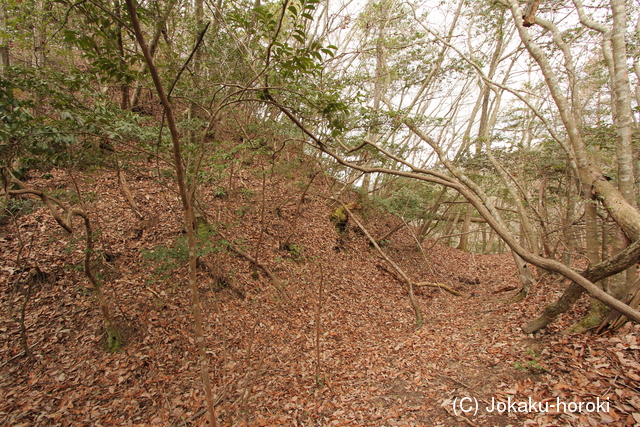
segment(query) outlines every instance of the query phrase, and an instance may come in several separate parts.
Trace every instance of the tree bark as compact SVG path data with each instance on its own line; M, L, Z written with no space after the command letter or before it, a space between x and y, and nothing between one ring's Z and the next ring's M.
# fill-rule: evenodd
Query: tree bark
M596 265L600 260L600 248L598 240L597 208L595 201L587 200L585 204L585 218L586 252L590 265ZM609 311L607 307L595 298L591 298L589 311L581 320L564 331L566 333L571 333L575 332L582 333L600 324L603 319ZM603 288L600 282L593 282L601 288Z
M177 0L170 0L167 5L165 13L157 23L153 38L149 46L149 50L152 58L154 58L161 35L172 10ZM140 95L142 88L142 84L137 84L131 97L130 104L132 108L138 106L140 102ZM143 62L140 68L140 74L142 75L146 73L147 69L147 63Z

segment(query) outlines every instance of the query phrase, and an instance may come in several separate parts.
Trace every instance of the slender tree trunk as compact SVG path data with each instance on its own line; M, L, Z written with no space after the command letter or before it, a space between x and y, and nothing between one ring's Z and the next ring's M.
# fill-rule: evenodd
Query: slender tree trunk
M381 15L379 18L379 27L376 36L376 44L375 48L376 56L376 62L375 75L373 85L373 113L375 117L380 113L381 102L388 85L387 54L386 39L387 29L395 4L395 0L383 0ZM367 139L377 143L379 136L378 124L374 122L374 127L368 132ZM372 191L371 178L371 174L365 174L363 178L362 188L367 192ZM368 166L370 162L368 154L365 150L364 164Z
M485 254L489 254L493 252L493 248L496 238L497 234L494 232L492 228L488 227L489 237L487 243L486 248L484 252Z
M167 21L177 0L171 0L167 3L165 12L157 22L153 38L150 43L149 48L152 59L155 58L155 54L161 37ZM142 84L136 84L130 102L131 107L135 107L139 105L140 101L140 96L142 89ZM142 75L147 72L147 63L143 62L140 68L140 74Z
M199 361L204 386L208 412L209 424L213 427L217 425L216 421L215 408L209 375L209 366L206 351L206 345L202 322L202 317L199 298L199 292L196 274L196 264L197 258L195 229L194 231L195 217L191 197L189 196L194 193L187 188L183 165L183 160L180 141L171 105L166 95L157 70L143 36L137 16L134 0L126 0L128 10L138 43L143 53L153 79L156 91L164 108L172 140L176 177L183 206L185 223L187 234L189 257L189 281L191 292L195 334L198 347Z
M0 39L0 77L5 76L7 68L10 66L10 51L8 42L8 38L4 37ZM0 1L0 33L6 33L7 31L6 21L7 17L6 7L6 3Z
M439 194L436 200L433 205L428 212L430 216L424 223L420 228L418 235L418 239L421 245L424 240L432 229L433 218L431 216L435 215L439 208L443 198L448 188L444 187ZM446 214L453 204L449 204L444 214ZM458 193L454 201L459 197Z
M130 103L129 86L126 82L122 82L120 86L121 96L121 103L120 108L125 110L130 108ZM122 29L121 20L119 19L117 21L117 42L120 58L121 64L125 65L125 57L123 40L122 33ZM114 0L114 15L118 18L120 18L122 6L119 0Z
M194 89L198 89L200 82L201 62L202 54L201 50L197 45L198 35L194 39L196 46L191 65L193 69L193 83ZM199 33L202 27L204 14L203 5L203 0L194 0L194 16L196 24L196 28ZM196 110L198 106L196 102L190 102L187 113L187 118L190 122L194 119ZM195 141L195 132L191 129L188 130L187 142L189 145L193 145Z
M34 54L32 67L37 68L44 67L45 59L45 53L44 49L45 43L44 25L42 21L44 14L44 0L37 0L35 7L36 16L39 18L36 22L33 28L34 46Z
M460 212L457 212L452 222L450 222L445 230L445 236L447 236L446 244L447 246L451 246L451 237L450 237L453 231L456 227L459 221L461 214Z
M539 219L540 223L540 227L542 230L542 235L540 239L544 252L546 257L554 257L555 253L550 244L548 237L547 229L547 225L545 225L549 223L549 216L546 203L546 194L548 182L546 177L543 177L539 185L539 195L538 212L540 215Z
M522 283L522 288L520 292L512 298L511 302L516 302L521 300L527 297L535 283L535 280L533 274L530 270L527 265L521 257L514 251L512 251L512 255L515 263L518 269L520 282Z
M570 185L568 186L565 193L566 201L566 205L565 216L563 220L563 225L562 232L564 244L564 249L562 252L562 261L567 267L572 267L573 261L573 255L577 246L576 241L576 232L573 223L574 222L576 197Z

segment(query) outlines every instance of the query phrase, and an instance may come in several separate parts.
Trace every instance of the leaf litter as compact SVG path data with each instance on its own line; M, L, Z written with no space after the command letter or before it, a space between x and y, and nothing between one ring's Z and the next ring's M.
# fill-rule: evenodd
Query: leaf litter
M199 278L206 337L220 426L632 426L640 424L640 325L626 324L616 335L561 335L561 331L585 313L588 302L583 298L575 309L535 336L523 334L519 327L560 295L565 284L556 278L543 278L527 299L513 305L507 302L518 290L517 271L509 254L468 254L436 242L425 241L422 256L406 227L393 235L384 251L417 282L443 283L466 296L458 297L436 288L415 288L426 322L417 330L405 287L353 226L345 237L338 235L329 218L332 208L327 180L315 179L301 204L300 185L274 174L266 179L264 219L261 214L262 180L246 169L236 173L236 185L224 198L205 185L198 196L210 223L217 225L235 246L269 268L279 284L237 252L229 250L214 231L208 237L211 250L205 252ZM110 354L103 349L103 328L98 305L82 272L83 237L65 234L42 207L11 219L0 227L2 314L1 318L0 423L15 426L206 425L184 260L174 252L183 233L179 201L171 186L161 186L152 169L141 163L127 171L127 180L145 220L138 219L120 190L115 171L73 172L82 193L96 195L87 204L96 228L100 272L116 321L127 337L125 348ZM608 411L488 412L492 402L510 402L573 403L608 402ZM360 217L373 236L382 236L397 225L398 219L366 206ZM25 358L19 319L28 284L28 272L37 266L45 275L33 286L24 316L27 342L34 357ZM51 180L33 176L26 182L34 188L73 188L65 171L53 170ZM461 413L454 404L467 397L478 403L478 412ZM322 301L318 301L321 271ZM288 249L280 246L290 236ZM316 324L319 303L320 325Z

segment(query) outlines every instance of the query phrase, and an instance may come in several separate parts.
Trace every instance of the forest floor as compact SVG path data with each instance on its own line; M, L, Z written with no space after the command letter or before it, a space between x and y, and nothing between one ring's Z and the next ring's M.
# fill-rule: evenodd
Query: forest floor
M424 314L424 326L417 328L404 284L351 223L347 236L339 236L330 221L332 184L319 173L302 196L313 175L288 174L299 159L284 156L274 167L258 158L236 169L224 190L206 184L198 196L201 209L231 243L269 268L280 283L274 283L245 258L227 249L217 231L203 232L209 243L203 251L199 284L219 426L631 426L640 424L640 325L626 324L616 335L564 335L559 333L583 314L588 302L584 298L576 309L535 336L524 334L519 328L562 292L564 283L544 276L527 299L513 305L508 302L518 291L517 273L510 254L486 255L466 253L427 239L420 253L407 227L392 235L383 250L417 282L442 283L464 294L461 298L438 288L418 287L415 293ZM207 424L190 308L180 204L175 189L152 164L132 162L124 172L142 218L135 216L114 170L102 168L81 172L31 173L25 183L71 200L79 191L96 230L97 268L113 313L128 341L122 349L111 354L104 350L104 328L95 296L83 274L84 234L79 222L73 235L66 234L37 202L22 199L0 228L1 313L0 424L15 426L187 426ZM373 235L380 238L400 221L365 204L358 216ZM20 323L22 315L32 358L25 358ZM493 404L512 404L505 413L490 410ZM276 168L263 180L258 172Z

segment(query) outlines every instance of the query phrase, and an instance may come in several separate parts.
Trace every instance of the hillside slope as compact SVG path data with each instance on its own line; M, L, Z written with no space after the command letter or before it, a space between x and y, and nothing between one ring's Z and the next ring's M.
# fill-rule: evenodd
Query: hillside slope
M351 224L347 236L339 236L329 219L332 182L321 175L300 173L314 168L305 164L292 170L291 165L271 164L260 157L236 171L226 187L204 185L199 193L200 209L212 227L200 233L209 242L204 249L199 277L209 354L221 425L253 426L296 425L405 426L524 425L631 425L640 420L638 326L627 325L616 337L560 336L556 325L537 338L524 336L518 327L562 290L562 284L543 279L530 298L514 306L506 303L519 283L510 255L467 254L435 242L425 242L423 256L406 228L394 234L385 250L415 281L445 284L466 295L462 298L434 288L418 288L416 294L425 316L425 325L417 330L405 288L386 263ZM24 201L0 229L2 309L1 329L0 422L4 425L106 425L206 425L186 279L180 204L169 180L162 186L155 168L141 162L124 171L143 220L136 217L122 190L116 172L105 169L69 174L55 169L45 178L33 172L27 181L31 187L56 192L69 199L78 187L96 230L100 273L115 316L129 341L119 352L105 353L102 322L95 298L82 273L83 234L66 235L39 204ZM452 400L466 396L478 399L485 408L493 399L587 401L609 398L612 404L609 413L548 414L544 413L499 414L482 411L464 416L454 413ZM374 236L383 236L398 220L366 204L359 216ZM26 336L34 358L22 358L20 319L28 287L32 287L24 312ZM221 236L274 273L275 283L259 268L225 244Z

